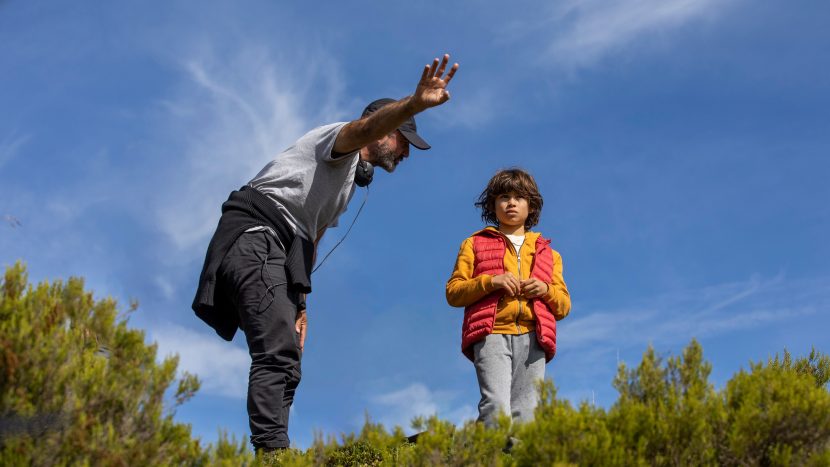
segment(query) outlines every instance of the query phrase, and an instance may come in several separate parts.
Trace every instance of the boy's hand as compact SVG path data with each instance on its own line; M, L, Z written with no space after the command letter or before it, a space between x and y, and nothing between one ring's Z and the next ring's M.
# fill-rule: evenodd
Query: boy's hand
M521 290L521 294L526 298L530 299L539 297L547 293L549 285L544 282L536 278L530 278L520 282Z
M504 289L509 296L515 296L519 294L521 289L521 282L510 272L493 276L492 279L492 284L495 290Z

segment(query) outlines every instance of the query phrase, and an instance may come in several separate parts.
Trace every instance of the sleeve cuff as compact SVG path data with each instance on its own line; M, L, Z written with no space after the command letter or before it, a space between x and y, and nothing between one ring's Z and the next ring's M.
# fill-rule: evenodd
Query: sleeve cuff
M480 277L482 278L481 283L482 289L485 293L489 293L492 289L492 281L493 279L491 275L487 274L482 274Z
M556 289L552 284L548 284L548 290L544 296L545 301L550 304L552 308L556 308L557 296Z

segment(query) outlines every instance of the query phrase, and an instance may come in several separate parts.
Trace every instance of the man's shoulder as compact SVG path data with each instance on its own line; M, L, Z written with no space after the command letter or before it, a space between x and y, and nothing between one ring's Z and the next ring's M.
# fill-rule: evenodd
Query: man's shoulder
M349 122L336 122L316 127L310 130L297 141L297 145L300 151L307 152L313 152L317 161L336 162L347 159L347 156L355 153L343 154L338 154L334 153L334 149L337 138L340 132Z
M329 137L335 138L339 132L348 122L336 122L318 126L306 132L298 141L301 141L309 139L313 140L317 140Z

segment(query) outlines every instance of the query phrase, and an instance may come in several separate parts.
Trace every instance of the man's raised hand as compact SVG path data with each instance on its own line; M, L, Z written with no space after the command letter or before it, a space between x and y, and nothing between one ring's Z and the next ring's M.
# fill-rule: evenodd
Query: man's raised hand
M444 76L449 60L449 54L445 54L441 60L436 57L431 65L425 65L424 70L412 98L419 112L428 108L442 104L450 99L450 95L446 88L459 67L458 63L454 63L448 72Z

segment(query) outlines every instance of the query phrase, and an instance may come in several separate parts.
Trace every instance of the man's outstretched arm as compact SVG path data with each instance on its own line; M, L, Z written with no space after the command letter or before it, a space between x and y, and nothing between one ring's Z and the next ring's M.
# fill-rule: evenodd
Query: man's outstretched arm
M450 95L446 88L459 67L458 63L454 64L444 76L449 60L449 55L445 54L440 62L436 57L431 65L425 65L421 78L413 95L404 98L396 102L386 105L364 118L353 121L344 126L339 133L334 145L334 152L341 154L351 153L379 139L395 130L409 118L431 107L438 106L449 100Z

